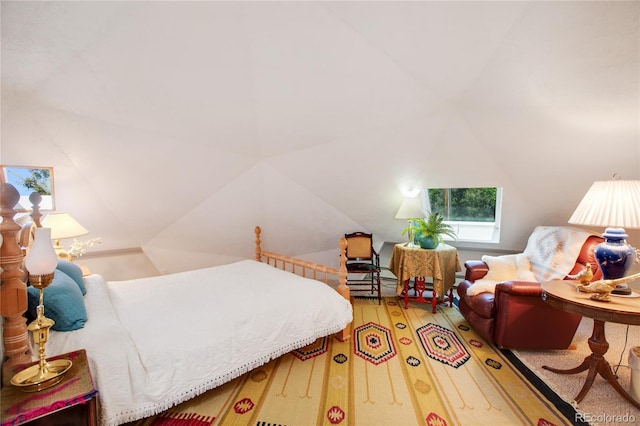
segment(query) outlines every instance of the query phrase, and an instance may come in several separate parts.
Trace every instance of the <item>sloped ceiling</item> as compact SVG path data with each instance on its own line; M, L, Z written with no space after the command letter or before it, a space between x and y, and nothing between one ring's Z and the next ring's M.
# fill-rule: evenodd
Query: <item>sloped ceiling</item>
M54 166L57 209L68 211L103 241L103 249L141 246L163 273L225 262L252 255L253 225L262 225L266 247L319 261L334 260L338 236L357 229L373 232L378 241L399 241L404 223L393 218L405 191L412 188L493 185L505 187L502 248L520 247L534 225L564 223L592 182L619 173L630 179L640 178L639 97L639 2L99 2L1 2L2 17L2 164ZM597 152L603 146L622 155L614 160Z

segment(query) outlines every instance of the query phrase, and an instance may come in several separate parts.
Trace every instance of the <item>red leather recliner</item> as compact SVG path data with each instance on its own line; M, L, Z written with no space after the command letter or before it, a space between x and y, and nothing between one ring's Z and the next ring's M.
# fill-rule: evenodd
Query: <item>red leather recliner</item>
M488 265L482 261L470 260L465 263L465 280L459 283L457 290L459 297L459 310L475 331L487 341L501 348L520 349L565 349L569 347L582 317L578 315L562 311L551 306L542 300L540 282L510 281L498 283L495 288L495 294L486 292L469 297L467 291L474 281L483 278L488 272ZM574 275L585 269L585 264L590 263L594 275L593 280L601 279L601 272L597 265L593 252L596 245L604 240L597 236L590 236L585 242L573 268L569 275Z

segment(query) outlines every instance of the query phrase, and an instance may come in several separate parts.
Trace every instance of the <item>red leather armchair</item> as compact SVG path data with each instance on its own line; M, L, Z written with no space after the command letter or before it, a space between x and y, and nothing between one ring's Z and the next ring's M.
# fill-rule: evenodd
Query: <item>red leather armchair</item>
M471 260L465 263L465 280L459 283L457 290L459 297L459 310L472 327L487 341L496 344L499 348L522 349L565 349L569 347L582 317L576 314L568 313L552 307L542 300L540 284L535 282L509 281L498 283L495 288L495 293L486 292L471 296L466 293L473 282L485 276L489 268L483 261ZM604 240L596 236L590 236L585 242L573 268L569 275L574 275L585 269L586 263L590 263L594 274L593 280L600 279L601 274L593 254L594 247Z

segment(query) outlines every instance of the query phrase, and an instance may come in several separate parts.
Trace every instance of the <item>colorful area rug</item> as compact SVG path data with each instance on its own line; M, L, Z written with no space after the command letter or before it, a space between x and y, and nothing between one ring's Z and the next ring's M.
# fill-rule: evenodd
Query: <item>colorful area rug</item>
M308 346L283 356L222 386L157 416L137 422L136 426L183 425L424 425L436 426L460 425L570 425L570 421L514 367L502 353L484 342L473 330L455 308L439 306L436 314L432 314L430 306L413 304L404 310L394 298L384 298L382 304L369 300L355 300L352 339L344 343L332 338L323 338Z

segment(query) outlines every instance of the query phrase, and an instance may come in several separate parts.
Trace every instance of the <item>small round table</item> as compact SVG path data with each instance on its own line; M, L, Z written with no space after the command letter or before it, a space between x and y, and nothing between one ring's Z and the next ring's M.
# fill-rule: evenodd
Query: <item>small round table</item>
M545 366L541 368L560 374L576 374L588 370L586 381L575 399L576 403L580 402L585 396L591 387L597 374L601 375L619 394L636 407L640 408L640 403L625 391L616 378L609 363L604 357L609 347L605 334L605 325L606 321L634 325L640 325L640 299L612 295L611 302L596 301L589 299L593 293L579 292L576 281L556 280L541 284L543 292L541 297L549 304L559 309L592 318L594 322L592 334L588 341L588 345L592 352L580 365L574 368L565 370Z
M457 249L442 242L434 249L423 249L418 246L409 246L405 244L395 244L391 257L389 269L397 278L396 292L398 297L403 297L405 310L408 306L409 296L409 282L411 278L416 278L415 293L411 299L421 303L432 302L432 313L436 313L437 300L445 301L445 293L449 292L448 300L451 307L453 299L452 288L456 281L455 272L462 270ZM423 294L426 290L425 277L433 277L433 291L431 299L425 299Z

